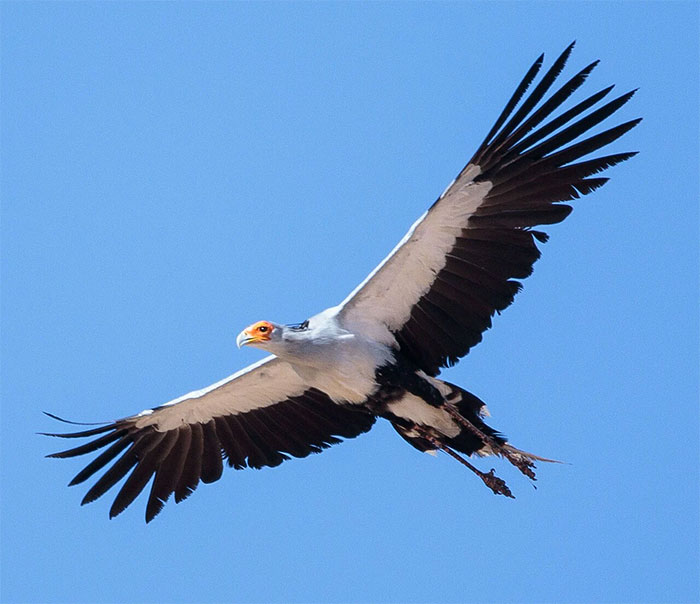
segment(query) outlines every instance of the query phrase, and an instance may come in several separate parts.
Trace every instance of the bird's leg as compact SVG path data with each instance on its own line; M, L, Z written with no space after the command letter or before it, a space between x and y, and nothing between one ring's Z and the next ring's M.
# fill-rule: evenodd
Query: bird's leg
M515 498L505 482L494 474L494 468L487 473L482 472L479 470L451 448L444 444L427 429L420 425L416 424L413 429L417 431L423 439L427 441L435 448L443 451L455 459L475 473L495 494L501 494L507 497Z
M457 423L471 432L480 439L493 450L493 452L503 457L520 470L525 475L531 479L536 480L535 474L533 470L535 466L532 460L535 456L529 456L524 454L512 446L499 444L495 439L486 434L461 415L455 406L451 403L446 401L444 404L444 408ZM544 461L552 461L542 458L538 458Z

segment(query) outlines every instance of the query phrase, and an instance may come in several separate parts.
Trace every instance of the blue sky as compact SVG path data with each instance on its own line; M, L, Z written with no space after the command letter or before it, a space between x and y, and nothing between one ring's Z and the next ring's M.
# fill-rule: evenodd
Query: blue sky
M698 599L698 27L696 3L73 3L3 2L2 11L2 602L688 602ZM523 448L570 463L539 468L538 490L501 461L476 462L506 478L518 499L497 498L452 459L418 454L385 425L319 455L260 471L233 472L144 525L144 497L117 519L108 521L109 498L80 508L84 487L65 487L84 461L44 459L64 444L35 434L60 429L42 410L80 421L110 420L142 410L218 380L260 357L257 351L235 349L235 334L256 319L296 322L339 301L371 270L468 160L530 63L543 50L550 61L573 39L578 40L567 74L598 58L603 62L586 85L589 93L615 82L620 92L641 87L618 119L645 118L614 150L640 150L640 155L610 171L610 184L578 202L572 216L556 228L524 290L475 350L446 376L482 397L490 406L493 424Z

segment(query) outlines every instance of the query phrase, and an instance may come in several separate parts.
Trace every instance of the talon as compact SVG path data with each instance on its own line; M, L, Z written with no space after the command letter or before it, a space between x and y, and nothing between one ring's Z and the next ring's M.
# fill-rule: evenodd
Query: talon
M493 467L488 473L481 473L481 477L485 484L496 494L500 494L510 498L515 498L505 481L495 475Z

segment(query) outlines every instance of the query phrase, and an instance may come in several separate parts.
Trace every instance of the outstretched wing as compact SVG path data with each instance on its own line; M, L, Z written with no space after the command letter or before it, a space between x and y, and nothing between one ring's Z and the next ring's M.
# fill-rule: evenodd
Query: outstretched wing
M453 364L480 341L494 314L509 306L522 285L514 279L527 278L540 254L535 241L546 242L547 234L529 229L538 225L559 223L572 211L570 206L559 202L573 200L602 186L608 180L594 175L631 157L636 153L620 153L578 161L617 139L636 125L640 119L629 121L570 144L609 117L630 99L634 90L592 110L612 89L611 85L555 116L557 109L582 85L598 61L587 66L543 100L571 54L573 44L567 48L518 107L518 105L543 64L543 54L531 67L473 158L429 210L412 227L388 257L340 304L339 320L351 330L378 338L388 330L401 351L432 376L442 367Z
M48 456L61 458L74 457L107 448L74 477L69 485L80 484L98 472L104 471L84 497L83 504L95 501L129 473L110 510L110 517L116 516L128 507L154 476L146 509L146 522L153 520L173 492L177 503L188 497L201 481L210 484L222 476L224 458L233 468L276 466L291 456L304 457L341 441L338 437L351 438L369 430L376 419L372 414L335 404L324 392L306 387L287 362L269 357L205 389L193 392L154 409L97 428L66 434L48 434L65 438L98 437L83 445Z

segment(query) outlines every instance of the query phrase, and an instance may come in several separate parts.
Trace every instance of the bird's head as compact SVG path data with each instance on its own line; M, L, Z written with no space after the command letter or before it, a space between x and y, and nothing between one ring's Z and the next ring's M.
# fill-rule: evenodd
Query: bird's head
M282 326L266 321L257 321L246 328L236 337L236 343L239 348L246 345L257 347L262 349L269 350L269 345L273 343L281 340L283 330Z

